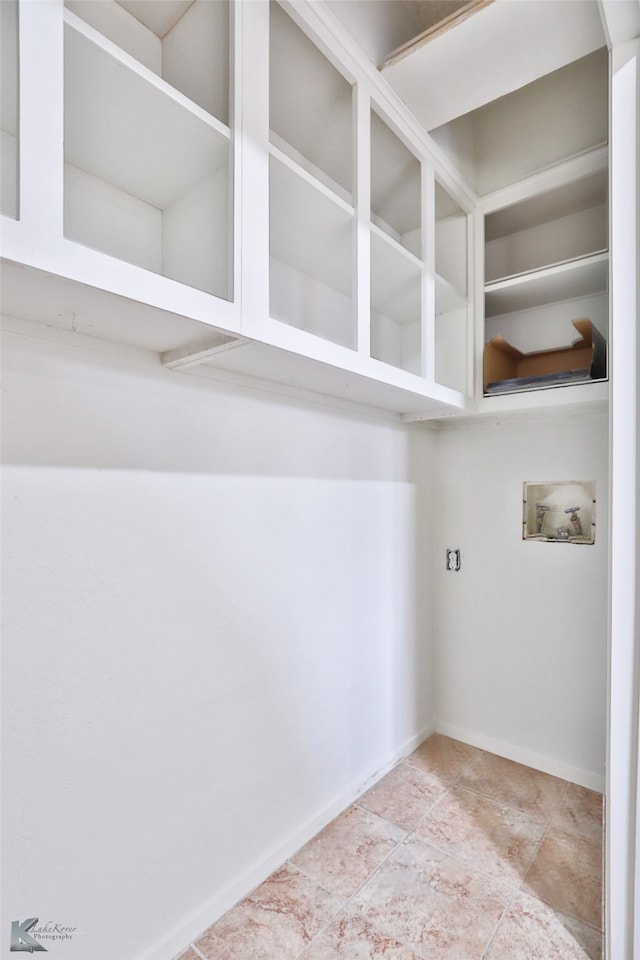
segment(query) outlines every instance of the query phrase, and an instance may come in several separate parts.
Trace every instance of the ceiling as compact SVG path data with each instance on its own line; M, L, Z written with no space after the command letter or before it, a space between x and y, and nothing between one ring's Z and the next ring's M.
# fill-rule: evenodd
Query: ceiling
M455 13L468 6L470 2L478 2L478 0L390 0L391 3L402 5L405 9L407 18L411 20L415 27L414 36L432 28ZM382 2L389 2L389 0L382 0ZM412 39L407 36L407 40Z
M163 38L192 4L194 0L118 0L119 4L159 37Z
M390 62L392 53L438 23L443 15L451 15L468 4L455 0L328 0L328 5L356 39L426 129L430 130L496 99L604 46L606 41L597 0L497 0L479 5L477 11L444 32L434 31L433 39L409 50L395 62Z

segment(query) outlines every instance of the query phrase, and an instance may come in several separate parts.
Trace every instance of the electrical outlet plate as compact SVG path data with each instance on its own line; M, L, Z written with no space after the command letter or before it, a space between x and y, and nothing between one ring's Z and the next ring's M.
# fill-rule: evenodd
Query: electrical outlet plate
M447 548L446 553L446 569L451 572L458 572L461 567L461 551L457 548Z

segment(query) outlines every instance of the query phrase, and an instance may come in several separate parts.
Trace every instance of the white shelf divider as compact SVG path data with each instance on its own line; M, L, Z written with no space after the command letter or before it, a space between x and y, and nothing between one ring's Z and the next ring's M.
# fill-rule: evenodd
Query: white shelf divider
M113 59L157 89L164 96L172 100L184 109L212 127L228 139L230 135L228 127L223 123L156 73L140 62L68 9L64 9L64 22L93 43Z
M435 274L435 312L437 316L451 312L468 306L468 297L457 290L455 286L442 276Z
M401 325L420 322L421 311L420 296L422 269L422 262L412 254L377 229L372 229L371 244L371 305L373 311L384 314L396 324Z
M485 285L485 290L494 291L514 285L521 281L526 282L531 278L538 276L545 271L551 271L561 273L567 270L571 270L572 265L579 266L595 257L607 256L609 252L606 248L591 251L587 256L580 256L572 257L545 264L529 270L523 270L487 281Z
M485 316L494 316L505 313L511 313L547 303L572 299L607 290L608 279L608 254L604 251L585 258L567 261L537 270L530 273L493 282L485 285Z
M399 256L405 259L407 263L420 270L422 269L423 264L421 259L405 246L388 233L373 222L370 226L372 236L376 237L383 243L384 243Z
M300 173L306 173L318 184L326 187L329 192L353 209L353 200L348 190L336 181L281 137L273 131L270 131L270 153L285 163L291 162L291 168Z
M297 152L287 145L284 149L272 142L269 148L270 155L329 200L334 203L347 214L353 216L355 212L354 206L350 201L347 191L299 154L295 158L292 154ZM284 144L281 138L277 138L279 142Z

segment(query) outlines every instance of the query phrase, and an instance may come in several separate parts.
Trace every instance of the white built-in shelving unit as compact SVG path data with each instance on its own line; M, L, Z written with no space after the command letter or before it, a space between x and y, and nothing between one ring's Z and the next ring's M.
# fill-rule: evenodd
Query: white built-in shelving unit
M1 178L0 191L0 213L5 216L16 218L18 214L18 140L17 136L18 128L18 0L4 0L0 5L0 173Z
M602 57L598 53L539 81L544 91L526 88L451 124L454 133L428 135L327 7L307 0L255 3L236 0L68 0L35 5L24 0L2 0L2 212L5 306L10 315L156 351L160 362L184 368L204 364L427 417L465 413L502 398L482 398L482 345L498 331L520 345L549 343L578 316L588 318L607 337L607 164L601 113ZM518 119L558 87L559 116L526 133ZM580 118L575 139L562 119L570 108ZM446 147L476 142L464 157ZM584 119L587 102L597 117Z
M607 401L607 382L593 382L589 376L560 384L551 377L530 387L504 385L501 395L485 395L484 344L500 337L523 355L566 350L581 339L573 322L588 319L607 345L608 327L608 64L606 49L598 49L432 131L434 139L468 178L477 193L476 213L469 251L474 279L466 292L475 305L474 370L476 413L518 412L553 406ZM452 281L437 250L453 251L453 242L436 247L436 325L447 312L439 306L447 296L439 277ZM455 295L460 295L460 313L452 306L450 315L464 325L464 288L454 282ZM448 206L442 190L436 194L436 233L441 232L439 210ZM464 250L462 210L456 226L445 225L445 230L458 230L457 250ZM446 326L438 328L439 343L446 343ZM448 355L453 363L461 360L454 348ZM606 372L599 366L597 380L606 381ZM464 373L458 366L457 381Z

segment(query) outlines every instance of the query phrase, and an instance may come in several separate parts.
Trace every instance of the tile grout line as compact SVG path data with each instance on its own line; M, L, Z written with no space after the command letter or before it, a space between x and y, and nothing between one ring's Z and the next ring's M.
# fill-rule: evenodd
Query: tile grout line
M294 960L303 960L304 955L332 921L342 912L345 910L363 888L369 883L387 861L408 838L414 833L418 826L440 803L450 792L466 771L479 757L472 757L462 768L455 779L451 780L443 780L447 783L447 787L443 794L434 803L416 822L395 845L384 858L343 904L327 921L308 943L302 948L301 952L297 954ZM406 949L411 951L416 957L419 956L415 947L397 939L395 935L385 933L382 929L378 931L385 936L388 936ZM441 853L468 868L470 866L431 845L425 843L425 846L431 846L436 852ZM395 826L392 822L377 814L373 814L365 808L357 807L361 810ZM411 769L422 769L405 763L406 757L404 761L399 761L399 765L403 763ZM314 879L302 871L301 868L296 867L303 875L317 883ZM487 874L478 870L481 875L496 880ZM517 891L517 887L512 893L509 903ZM434 773L430 776L441 777L438 773ZM420 950L420 955L424 958L423 950ZM356 800L353 806L359 806Z
M537 855L551 825L550 821L547 819L545 829L536 845L533 853L525 869L518 885L513 891L512 895L509 900L483 952L481 960L485 960L491 948L500 927L518 893L524 893L523 886L527 875Z
M480 960L485 960L489 951L491 948L499 929L511 906L516 896L520 889L520 887L514 889L498 921L495 926L483 951Z
M524 883L533 863L539 852L543 842L552 826L551 821L547 821L545 829L536 846L533 854L524 871L519 888L520 890Z
M193 943L188 946L197 954L197 956L203 960L208 960L208 958L196 947L194 943Z
M301 960L312 945L328 926L340 913L344 911L360 892L373 878L387 861L414 832L420 822L428 815L428 811L408 830L402 828L404 835L343 904L328 920L297 956L293 960ZM388 934L381 930L379 932L390 937L417 956L415 948L399 940L394 935ZM357 807L362 811L396 827L396 825L389 820L362 807ZM455 781L446 781L448 785L443 795L433 804L434 808L442 798L448 794ZM298 867L296 867L303 875L317 883L315 880ZM353 805L358 806L357 802Z
M301 952L297 954L294 960L298 960L304 956L304 954L324 931L327 927L341 912L345 910L352 901L363 888L373 877L406 839L410 835L406 831L403 837L399 840L384 858L357 888L331 916L309 942L303 947ZM311 877L300 868L296 867L304 876L321 886L315 879ZM385 819L375 814L370 814L381 820ZM388 823L391 821L384 821Z
M427 816L429 811L427 811L408 831L403 828L398 828L404 830L404 835L394 846L384 858L341 906L326 922L308 943L302 948L301 952L297 954L294 960L302 960L305 953L330 924L341 912L345 910L357 895L363 888L378 872L387 861L414 831L419 823ZM370 791L367 791L352 804L367 815L373 816L393 826L397 826L393 822L360 806L359 801ZM397 769L398 766L403 765L410 770L418 770L422 772L420 768L407 763L408 757L405 757L397 763L393 769ZM446 780L447 787L443 795L436 800L433 806L437 805L449 792L456 781L452 781ZM290 864L306 877L316 883L315 879L294 864ZM416 952L406 944L401 944L414 953ZM381 781L378 781L368 789L372 789ZM434 772L431 776L438 777ZM468 762L464 769L470 764ZM461 776L463 771L460 772L459 776Z
M589 921L572 913L566 912L543 898L532 893L530 894L522 889L523 885L544 840L547 836L550 830L554 829L554 825L550 820L545 831L540 841L535 853L530 862L524 875L519 889L525 896L529 896L547 906L556 914L561 913L569 918L598 932L599 934L604 935L604 925L601 919L602 928L597 927ZM579 839L585 839L585 838L567 831L570 835ZM604 887L604 875L602 881Z

